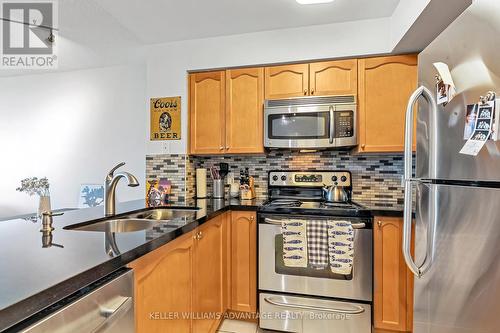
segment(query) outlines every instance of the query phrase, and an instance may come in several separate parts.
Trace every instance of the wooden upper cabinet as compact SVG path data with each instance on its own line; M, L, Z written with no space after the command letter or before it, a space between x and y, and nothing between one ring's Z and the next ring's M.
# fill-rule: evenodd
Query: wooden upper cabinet
M309 94L309 64L294 64L292 65L287 65L268 67L265 68L265 99L279 99L295 97L306 96Z
M225 71L216 71L214 72L193 73L189 75L190 87L189 91L190 125L189 129L190 135L190 154L209 154L220 153L224 150L225 124Z
M204 318L207 314L222 313L225 311L225 301L227 286L227 253L226 214L222 214L212 219L195 230L194 272L195 272L193 293L194 292L193 300L195 316L193 323L194 333L206 333L215 332L220 321L215 318Z
M245 69L226 70L226 138L225 153L261 153L264 151L263 142L263 112L264 90L264 68L245 68Z
M256 213L248 211L232 211L231 216L231 305L230 309L235 311L252 312L257 312L257 230Z
M347 60L332 61L312 63L311 62L309 72L310 77L309 81L310 87L309 91L310 95L322 96L323 95L356 95L358 87L357 86L357 59L351 59Z
M404 152L404 139L405 117L407 103L410 96L417 86L417 55L403 55L401 56L394 56L359 59L358 64L358 77L359 141L358 152Z
M402 233L403 223L402 218L392 217L375 217L374 236L374 327L378 329L398 331L411 331L412 325L413 297L413 276L407 267L402 252Z
M191 333L192 324L190 319L152 320L149 313L190 313L192 309L192 299L191 294L193 286L193 272L191 264L194 253L192 233L188 233L178 239L159 248L136 260L129 265L134 270L135 288L135 317L136 333L157 333L170 332ZM175 273L171 270L175 266Z

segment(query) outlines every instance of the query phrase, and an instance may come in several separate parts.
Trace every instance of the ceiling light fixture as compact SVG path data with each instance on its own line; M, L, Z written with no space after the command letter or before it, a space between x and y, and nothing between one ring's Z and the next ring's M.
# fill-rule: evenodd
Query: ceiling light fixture
M330 3L334 1L335 0L296 0L296 2L303 5L316 4Z

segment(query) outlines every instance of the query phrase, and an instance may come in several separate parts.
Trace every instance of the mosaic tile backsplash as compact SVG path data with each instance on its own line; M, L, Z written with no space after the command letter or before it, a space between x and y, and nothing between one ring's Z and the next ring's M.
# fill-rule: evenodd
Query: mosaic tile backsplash
M344 151L324 151L312 153L303 153L292 151L271 151L265 155L253 156L198 156L176 155L151 155L146 157L146 180L165 178L172 180L172 199L181 201L195 197L195 168L209 168L221 162L227 162L236 179L239 177L239 170L249 167L250 175L254 176L257 196L267 195L267 182L268 170L338 170L345 169L351 171L353 179L353 191L352 196L354 201L368 202L378 205L403 203L403 189L400 183L404 168L402 155L354 155ZM212 182L210 178L207 182L207 194L212 192Z

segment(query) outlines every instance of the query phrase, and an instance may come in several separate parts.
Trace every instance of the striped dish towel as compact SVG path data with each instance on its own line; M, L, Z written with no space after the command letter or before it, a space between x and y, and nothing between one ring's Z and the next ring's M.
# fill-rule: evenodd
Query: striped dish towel
M348 221L338 221L330 220L327 222L328 226L329 261L330 263L331 271L336 274L348 275L352 273L354 250L354 231L350 222Z
M311 220L307 222L307 238L308 258L309 264L312 268L317 269L325 269L328 265L328 243L327 222L324 220Z
M287 267L307 267L307 249L306 226L306 222L302 220L296 220L292 219L290 220L283 220L282 224L283 246L283 253L284 265Z

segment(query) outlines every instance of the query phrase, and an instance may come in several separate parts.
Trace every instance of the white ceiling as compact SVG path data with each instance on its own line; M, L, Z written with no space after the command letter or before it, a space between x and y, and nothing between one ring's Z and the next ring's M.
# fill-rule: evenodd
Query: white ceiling
M130 31L141 42L145 44L152 44L183 40L229 35L270 30L333 23L391 16L400 0L336 0L332 3L303 6L298 4L295 0L121 0L92 0L107 12L126 29Z

